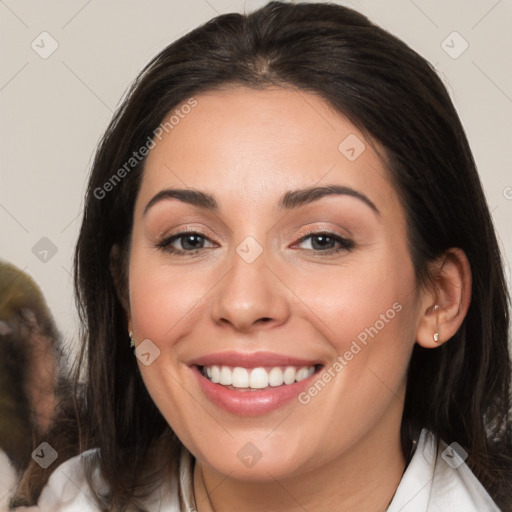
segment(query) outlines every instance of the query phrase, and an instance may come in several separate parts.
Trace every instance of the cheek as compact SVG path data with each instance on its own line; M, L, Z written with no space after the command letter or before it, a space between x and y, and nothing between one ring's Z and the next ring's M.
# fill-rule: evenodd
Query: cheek
M369 415L374 414L378 417L394 397L402 393L409 359L414 344L418 309L413 266L405 251L401 257L394 256L390 249L364 261L330 270L315 280L315 286L311 287L311 278L306 277L301 281L297 281L297 293L308 307L307 318L331 345L334 355L328 384L332 389L332 398L337 397L342 410L351 410L351 419L345 419L354 427L371 422ZM312 389L312 395L303 397L304 402L315 398L317 391ZM339 421L338 413L333 410L333 421Z
M415 305L410 302L414 300L414 271L412 265L407 257L393 257L391 252L381 251L371 257L358 260L354 259L345 266L320 268L313 279L310 274L304 273L295 278L294 291L307 307L305 311L311 321L315 323L339 354L350 349L352 341L357 340L363 343L376 337L394 339L399 343L404 337L409 339L415 327L414 317Z
M367 429L378 422L389 408L396 409L397 418L401 413L399 409L402 402L408 363L413 346L416 324L417 305L414 292L414 270L403 259L400 265L388 260L379 259L379 263L373 267L365 264L365 271L350 272L339 269L335 279L331 272L331 278L318 281L314 291L304 282L298 292L309 307L308 318L323 335L333 349L334 355L331 365L327 367L322 382L315 381L299 399L305 410L315 417L321 416L327 424L340 425L354 434L347 435L348 442L352 442ZM334 446L342 445L333 433L329 438Z
M199 312L201 301L211 287L210 283L211 277L199 270L193 273L176 266L166 265L164 257L154 257L142 249L134 249L130 262L129 286L131 315L134 332L137 339L149 338L156 344L169 343L173 337L173 329L177 331L182 327L181 322L186 318L186 323L190 323Z
M147 366L138 360L140 372L152 400L175 431L180 433L180 439L193 443L188 434L188 425L200 422L201 418L193 407L195 403L183 389L179 383L183 381L185 368L180 363L180 355L179 343L194 327L204 313L201 307L202 301L210 286L203 272L189 272L179 267L165 264L165 258L157 256L141 246L134 246L130 257L129 276L130 309L132 326L137 342L148 339L157 346L160 351L157 358Z

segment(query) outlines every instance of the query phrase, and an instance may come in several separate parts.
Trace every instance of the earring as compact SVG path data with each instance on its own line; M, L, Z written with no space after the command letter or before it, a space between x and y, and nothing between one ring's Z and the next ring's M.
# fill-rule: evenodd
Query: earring
M135 347L135 343L133 333L132 331L129 331L130 345L131 348L133 348Z
M439 338L439 329L438 320L436 316L436 331L433 335L433 339L436 344L438 344L440 343ZM433 311L435 312L441 307L437 304L435 304L433 308Z

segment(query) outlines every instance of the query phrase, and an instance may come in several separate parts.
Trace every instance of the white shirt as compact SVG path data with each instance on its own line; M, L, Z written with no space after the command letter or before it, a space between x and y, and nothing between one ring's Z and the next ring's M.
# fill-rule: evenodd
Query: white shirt
M442 456L447 444L441 441L436 460L435 439L433 434L423 428L414 454L404 474L389 506L386 512L501 512L495 503L456 451L450 450ZM95 451L91 450L65 462L57 468L51 476L38 501L38 507L20 508L16 511L35 512L98 512L85 479L82 463L83 458L91 456ZM149 512L191 512L195 510L193 491L192 457L183 449L178 477L174 479L166 489L156 491L145 505ZM98 486L104 486L97 471L94 476ZM183 501L180 504L179 487L182 491Z

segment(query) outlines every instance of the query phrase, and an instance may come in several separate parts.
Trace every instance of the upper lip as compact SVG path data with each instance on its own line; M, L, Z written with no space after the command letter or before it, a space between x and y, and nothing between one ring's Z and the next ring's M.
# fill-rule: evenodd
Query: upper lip
M187 363L191 366L214 366L212 365L249 368L286 366L307 367L321 364L319 360L299 358L292 356L264 351L249 353L230 351L214 353L195 358Z

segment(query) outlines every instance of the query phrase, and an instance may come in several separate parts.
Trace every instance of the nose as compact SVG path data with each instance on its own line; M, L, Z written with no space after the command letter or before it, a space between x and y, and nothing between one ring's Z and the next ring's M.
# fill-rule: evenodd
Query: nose
M214 322L222 326L228 326L240 332L249 332L263 328L267 329L285 323L290 315L289 292L284 284L276 275L275 269L271 269L266 265L270 262L265 249L256 260L248 263L235 250L229 262L231 268L215 289L216 293L212 307L212 317Z

